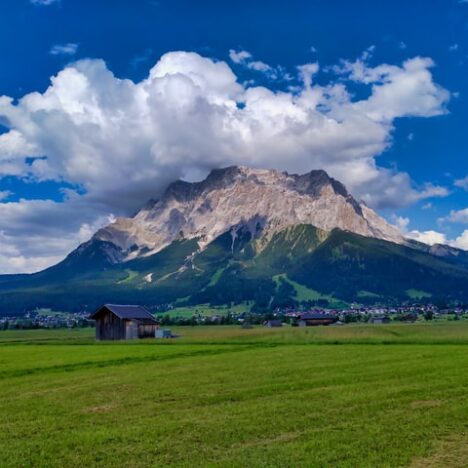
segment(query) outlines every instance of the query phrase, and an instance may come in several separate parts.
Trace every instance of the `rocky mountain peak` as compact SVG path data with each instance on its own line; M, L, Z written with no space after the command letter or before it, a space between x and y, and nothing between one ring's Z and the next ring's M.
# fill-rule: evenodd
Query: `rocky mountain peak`
M170 184L160 199L147 205L134 218L120 218L114 223L96 233L95 238L113 243L128 253L128 258L155 253L179 238L197 239L201 249L219 235L242 226L252 230L252 236L271 237L274 233L287 227L299 224L309 224L326 231L336 228L353 232L366 236L404 243L401 234L369 208L358 203L340 182L332 178L324 170L314 170L302 175L292 174L275 170L251 168L243 166L233 166L221 169L214 169L203 181L192 183L180 180Z

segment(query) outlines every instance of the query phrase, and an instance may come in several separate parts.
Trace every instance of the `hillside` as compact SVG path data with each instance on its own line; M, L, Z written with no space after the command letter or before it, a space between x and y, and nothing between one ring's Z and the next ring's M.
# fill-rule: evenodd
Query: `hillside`
M259 310L296 304L304 300L304 289L310 304L330 305L338 301L357 301L366 303L403 301L415 298L411 291L419 291L422 299L467 301L468 268L412 248L339 230L326 232L309 225L298 225L279 232L257 253L256 249L261 240L252 239L250 233L241 231L233 244L230 232L220 236L199 252L196 240L176 240L156 254L122 263L114 263L105 255L113 248L111 244L95 240L82 247L81 256L74 252L61 263L40 273L0 279L0 306L2 311L19 312L37 307L51 307L60 310L72 310L91 309L104 302L141 303L152 306L176 301L180 304L225 304L231 302L254 301L254 309Z

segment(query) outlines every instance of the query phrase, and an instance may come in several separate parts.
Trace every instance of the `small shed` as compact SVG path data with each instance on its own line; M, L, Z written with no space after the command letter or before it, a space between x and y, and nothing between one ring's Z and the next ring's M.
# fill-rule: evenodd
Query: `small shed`
M300 315L297 322L298 326L303 327L310 326L327 325L332 324L338 320L335 316L323 313L315 312L308 312Z
M418 315L415 313L409 313L402 316L401 316L400 320L404 322L410 323L414 323L418 318Z
M283 327L283 324L281 320L269 320L265 322L264 325L265 326L269 328Z
M89 317L96 321L96 340L122 340L151 337L154 338L158 323L150 312L144 307L137 305L127 305L105 304L98 309Z
M172 338L173 336L171 330L167 329L158 329L155 334L155 338Z
M388 317L384 316L375 316L370 318L370 323L375 324L383 324L390 323L390 319Z

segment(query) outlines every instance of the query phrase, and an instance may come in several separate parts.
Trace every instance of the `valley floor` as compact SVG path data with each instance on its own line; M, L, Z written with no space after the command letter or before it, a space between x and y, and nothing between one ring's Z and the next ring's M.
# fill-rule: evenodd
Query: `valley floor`
M243 330L237 327L200 327L172 329L183 338L164 341L149 340L123 343L95 343L90 330L14 331L0 332L0 466L276 466L463 467L468 463L468 322L447 323L429 324L268 329L262 328Z

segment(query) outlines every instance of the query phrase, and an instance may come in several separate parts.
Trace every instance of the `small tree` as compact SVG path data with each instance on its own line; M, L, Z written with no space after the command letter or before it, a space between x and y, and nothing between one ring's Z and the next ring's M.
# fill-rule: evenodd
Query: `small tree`
M427 321L433 320L433 312L430 310L428 310L424 312L424 319Z

